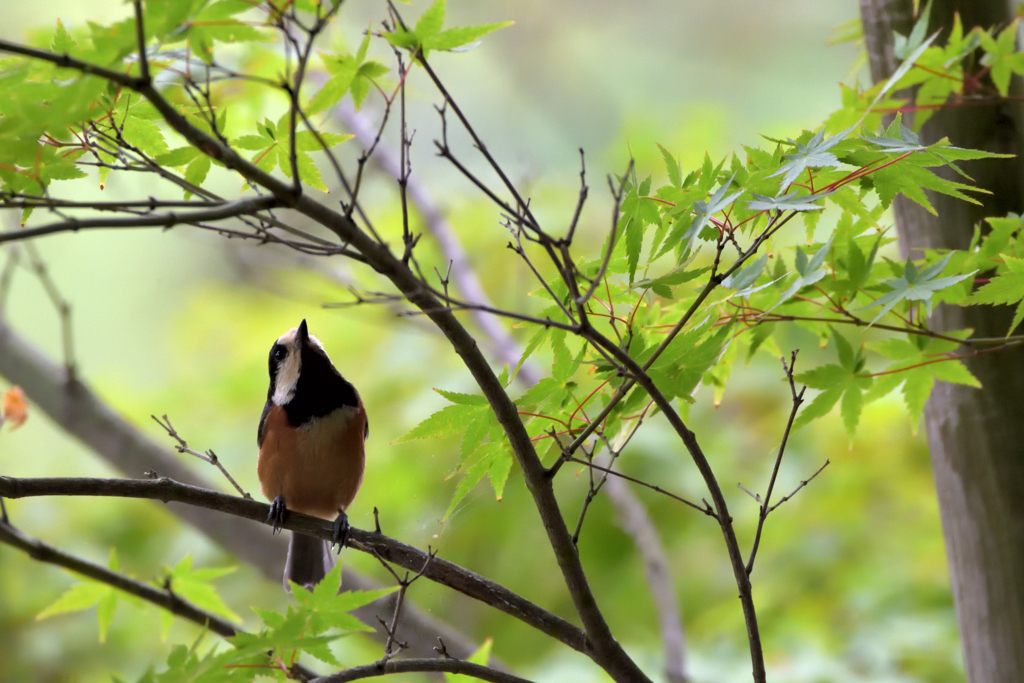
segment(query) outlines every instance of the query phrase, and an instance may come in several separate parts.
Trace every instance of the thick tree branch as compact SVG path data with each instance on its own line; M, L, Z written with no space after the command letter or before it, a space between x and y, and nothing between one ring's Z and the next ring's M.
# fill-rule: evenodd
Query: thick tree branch
M38 351L18 336L0 318L0 375L23 388L30 400L61 427L113 466L129 476L139 476L145 471L153 471L202 488L212 488L207 481L177 459L170 456L168 450L146 437L103 402L82 381L68 381L64 370L43 357ZM285 539L237 518L193 506L170 503L167 507L171 512L235 556L259 569L264 576L277 583L282 575L287 543ZM405 651L416 656L429 656L437 637L442 636L455 656L468 657L478 646L464 635L413 606L408 604L404 609L402 637L411 646ZM358 609L355 613L363 622L377 628L376 614L393 610L393 595ZM343 584L346 589L370 590L381 587L377 583L345 566L343 570ZM386 637L379 628L375 635Z
M426 578L449 587L513 616L579 651L586 651L585 634L578 628L496 583L443 559L435 557L428 562L429 554L378 533L366 531L352 527L349 537L349 547L371 554L413 571L422 571ZM163 477L152 479L54 478L14 478L0 476L0 497L13 498L47 496L92 496L148 499L188 504L251 520L268 526L269 505L255 501L185 484ZM283 528L326 540L332 540L333 522L295 512L289 512Z
M686 633L683 624L667 555L659 533L643 503L630 491L626 482L619 478L609 478L604 488L616 511L619 526L625 531L639 551L658 621L663 643L665 678L668 683L686 683L688 666Z
M424 658L420 659L390 660L384 663L375 663L350 668L332 675L314 679L311 683L341 683L394 674L423 673L444 673L461 674L493 683L530 683L528 680L484 666L453 658Z

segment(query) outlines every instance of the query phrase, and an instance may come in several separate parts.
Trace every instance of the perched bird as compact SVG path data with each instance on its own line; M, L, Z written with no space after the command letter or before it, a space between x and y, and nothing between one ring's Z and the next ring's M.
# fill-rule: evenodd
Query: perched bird
M358 392L334 367L319 340L309 333L304 319L299 326L286 332L274 343L269 356L270 386L258 430L258 475L262 492L271 503L270 521L278 534L289 510L335 520L332 543L293 532L289 545L283 584L287 590L289 580L304 586L313 586L335 566L331 550L334 544L345 545L349 529L346 509L352 502L362 482L365 461L364 442L369 432L367 417Z

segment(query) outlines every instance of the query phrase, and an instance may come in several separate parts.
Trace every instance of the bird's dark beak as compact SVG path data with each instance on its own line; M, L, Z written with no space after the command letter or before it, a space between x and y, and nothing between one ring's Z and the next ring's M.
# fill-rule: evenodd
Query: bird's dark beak
M309 338L307 324L304 318L297 329L297 339L299 343L303 346L307 344Z

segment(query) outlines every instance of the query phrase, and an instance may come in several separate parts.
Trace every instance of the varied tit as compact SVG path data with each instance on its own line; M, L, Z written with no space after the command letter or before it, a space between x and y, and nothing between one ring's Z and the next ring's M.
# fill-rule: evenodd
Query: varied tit
M365 460L364 443L369 431L367 417L358 392L335 368L317 338L309 334L304 319L299 326L284 333L271 348L269 359L270 386L258 430L258 474L263 494L272 501L269 519L278 534L289 510L334 520L333 543L292 532L283 581L287 590L289 580L304 586L314 586L334 567L334 559L330 551L334 543L344 546L350 529L345 509L351 504L362 482Z

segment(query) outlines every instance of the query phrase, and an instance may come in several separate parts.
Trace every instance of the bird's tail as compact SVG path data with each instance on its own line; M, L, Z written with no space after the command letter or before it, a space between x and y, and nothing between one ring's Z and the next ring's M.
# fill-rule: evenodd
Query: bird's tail
M289 581L310 588L318 583L335 565L335 560L329 542L294 532L292 532L289 544L284 575L284 585L286 590L290 590Z

